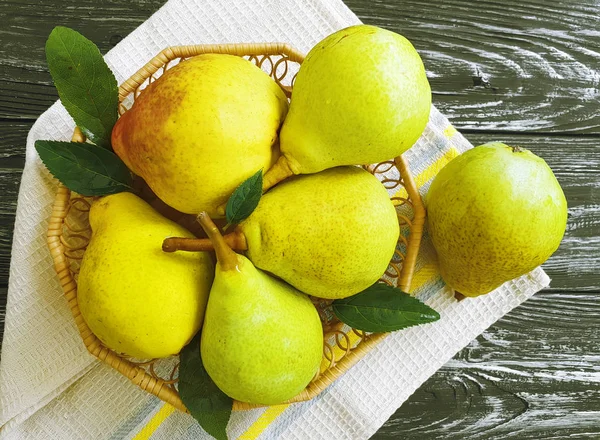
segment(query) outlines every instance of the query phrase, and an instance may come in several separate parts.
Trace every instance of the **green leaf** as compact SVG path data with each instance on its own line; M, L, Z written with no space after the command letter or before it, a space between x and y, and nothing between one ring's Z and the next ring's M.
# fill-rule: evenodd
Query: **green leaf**
M399 289L380 283L376 283L358 294L342 299L335 300L332 304L334 313L344 323L356 329L371 332L389 332L416 325L437 321L440 317L437 312L417 299Z
M66 142L43 140L37 140L34 145L42 161L53 175L69 189L85 196L97 196L127 191L133 191L132 185L132 176L129 170L121 160L114 153L96 145L74 142Z
M205 431L218 440L227 440L226 428L232 411L233 400L221 391L210 378L203 365L200 353L200 331L189 344L184 347L180 354L179 380L178 390L183 403Z
M50 72L62 103L83 133L93 142L97 145L110 149L110 140L112 129L118 117L118 89L116 79L104 60L99 50L95 44L74 30L60 26L54 28L46 43L46 57Z
M238 186L229 199L226 206L226 219L229 224L238 224L249 216L254 210L258 204L262 195L263 175L262 169L247 179L239 186Z

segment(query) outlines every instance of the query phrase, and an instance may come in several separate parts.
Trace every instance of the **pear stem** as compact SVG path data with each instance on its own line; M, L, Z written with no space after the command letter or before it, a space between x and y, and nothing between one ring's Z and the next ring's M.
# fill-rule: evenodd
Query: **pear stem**
M207 212L203 211L196 218L208 236L214 247L218 263L224 271L234 270L237 269L238 263L238 256L226 242L219 230L210 217Z
M276 163L264 174L263 179L263 193L278 183L295 174L290 165L289 161L286 157L282 155L278 159Z
M510 147L512 148L512 152L514 153L518 153L523 151L521 147L517 146L513 146L515 147Z
M460 292L455 290L454 292L454 296L457 301L459 302L464 300L465 298L466 300L466 296L464 295Z
M170 237L163 240L162 249L165 252L188 251L188 252L211 251L215 249L213 244L210 239L204 238ZM223 236L224 239L228 246L237 251L244 251L248 249L246 238L243 232L237 230Z

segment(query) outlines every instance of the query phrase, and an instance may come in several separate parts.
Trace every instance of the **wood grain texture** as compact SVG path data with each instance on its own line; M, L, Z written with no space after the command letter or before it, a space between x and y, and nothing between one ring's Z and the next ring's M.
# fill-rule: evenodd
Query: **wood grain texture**
M0 288L7 287L10 262L10 257L16 209L17 201L18 191L22 170L18 168L2 168L0 159Z
M111 0L58 0L41 2L33 0L3 1L0 18L4 24L0 29L0 39L3 43L0 47L0 118L33 120L57 99L45 61L45 42L52 29L58 25L68 26L80 31L88 38L95 42L104 54L164 4L165 0L137 0L133 1Z
M598 368L600 328L597 319L600 314L600 298L597 293L558 292L539 293L499 321L474 341L426 382L390 419L372 439L378 440L391 439L445 439L452 440L483 439L487 440L528 439L600 438L600 372Z
M0 137L0 166L5 168L9 167L22 169L25 162L25 147L27 135L32 125L30 122L5 120L0 120L0 133L3 133Z
M453 0L444 2L375 0L346 0L347 5L364 21L402 33L412 41L423 57L434 93L434 102L458 128L473 130L536 131L568 131L600 134L600 116L595 109L600 95L600 72L599 68L600 40L596 18L600 9L595 0L554 3L550 9L544 0L527 0L520 2L483 1L469 4L462 0ZM97 43L102 51L107 51L161 4L162 0L127 2L128 7L118 0L102 0L103 15L100 19L95 11L99 2L92 0L56 0L40 4L32 0L10 3L12 19L0 33L0 39L9 43L0 47L0 117L34 119L57 98L45 65L43 49L45 40L54 25L61 24L84 30L85 35Z
M19 183L25 161L25 139L32 123L18 121L0 120L0 132L4 135L0 136L0 286L4 287L7 285L10 260L10 256Z
M528 148L545 159L554 170L565 191L569 205L568 231L559 251L543 266L553 279L551 287L514 310L469 345L418 390L372 438L377 439L491 439L600 438L600 354L598 317L600 313L600 185L600 137L598 104L600 96L600 26L597 19L600 9L596 0L546 2L542 0L468 2L464 0L430 1L422 0L344 0L364 22L394 30L407 36L422 54L434 92L434 102L475 145L496 139ZM26 135L32 123L57 97L45 64L44 43L53 26L61 24L79 29L105 52L162 5L165 0L47 0L4 0L0 13L3 25L0 31L0 156L0 327L1 331L18 184L23 163Z
M597 18L600 12L597 0L549 2L545 0L502 1L488 0L473 2L461 0L432 1L346 0L346 4L365 22L393 30L408 37L422 55L434 93L434 102L456 127L480 130L507 130L570 131L599 133L600 113L596 110L600 96L600 35Z
M0 287L0 342L3 340L4 329L5 317L6 313L7 295L7 290L9 290L5 287ZM0 343L0 348L1 348L1 344ZM1 356L0 359L1 361Z

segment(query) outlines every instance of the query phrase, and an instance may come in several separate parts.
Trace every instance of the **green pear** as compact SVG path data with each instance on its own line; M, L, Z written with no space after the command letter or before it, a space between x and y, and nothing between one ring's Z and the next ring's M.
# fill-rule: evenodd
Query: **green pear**
M247 250L247 256L256 267L276 275L303 292L313 296L330 299L343 298L356 294L376 282L386 270L394 254L399 236L399 225L396 211L387 191L376 177L359 167L346 166L329 169L315 174L299 176L286 180L263 195L257 207L251 215L237 227L235 232L224 237L229 244L239 250ZM208 249L205 240L168 238L162 245L165 251Z
M267 405L281 403L294 397L306 387L319 369L323 350L323 331L318 313L308 297L295 289L255 268L247 258L234 252L227 244L206 213L200 213L199 220L213 243L217 257L217 263L214 282L211 289L201 336L200 350L204 367L217 386L226 394L239 401Z
M426 197L429 231L434 246L438 253L441 275L447 284L465 296L472 297L488 293L506 282L529 272L547 260L559 246L565 231L567 218L567 203L561 187L545 161L527 150L496 142L482 145L467 151L447 164L434 179Z
M401 35L374 26L356 25L333 33L314 46L302 64L294 83L289 113L282 127L280 145L282 155L276 165L265 176L265 189L288 175L312 173L340 165L360 165L385 161L400 155L414 144L421 135L428 121L431 104L431 91L421 59L411 43Z
M131 193L124 192L101 198L93 203L89 215L92 236L83 258L78 279L78 304L84 320L95 335L108 347L119 353L143 359L165 357L176 354L188 343L201 326L214 272L214 265L208 253L203 252L192 254L167 254L161 251L161 243L165 237L174 234L192 237L190 233L177 224L162 217L145 202Z
M142 91L132 106L115 124L112 134L112 145L115 152L133 172L142 177L159 198L172 207L184 213L196 214L204 210L215 216L237 186L261 168L268 169L279 155L276 145L278 131L287 111L288 101L282 90L267 74L250 62L240 57L220 54L206 54L191 58L176 65Z

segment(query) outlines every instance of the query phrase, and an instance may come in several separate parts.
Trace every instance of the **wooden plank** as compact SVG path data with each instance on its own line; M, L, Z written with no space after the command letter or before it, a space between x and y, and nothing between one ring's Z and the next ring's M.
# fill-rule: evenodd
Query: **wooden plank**
M462 0L450 0L442 2L415 0L396 2L389 0L345 0L346 4L365 22L401 33L411 40L423 57L434 93L434 102L451 120L457 127L479 130L505 130L574 131L599 133L600 115L597 111L600 78L599 61L600 34L597 30L598 5L595 0L549 3L543 0L502 1L496 0L469 2Z
M4 24L0 29L0 39L3 43L0 47L0 118L21 119L34 119L58 98L45 63L45 42L52 29L58 25L71 27L78 30L97 44L104 54L143 22L163 4L166 0L147 0L131 2L125 2L118 0L65 0L44 2L26 0L24 1L5 1L0 16Z
M0 162L2 167L23 168L25 161L25 151L27 135L32 125L31 122L4 120L0 120L0 132L3 134L0 137Z
M5 0L0 15L5 25L0 30L0 38L3 42L0 52L2 56L2 65L8 65L20 68L28 67L32 70L37 69L47 70L39 62L44 59L44 49L46 38L54 27L60 25L80 30L97 44L102 51L107 51L144 21L166 2L163 0L140 0L125 3L121 0L59 0L40 2L33 0Z
M483 1L467 5L463 0L451 0L444 3L414 0L397 3L390 0L346 0L347 5L365 22L391 29L407 36L421 53L427 67L434 94L434 102L457 127L474 130L512 130L571 131L599 133L600 114L596 111L600 79L599 62L600 33L594 32L598 10L594 0L578 2L561 2L549 8L540 0L527 0L519 2ZM162 4L162 0L124 3L116 0L58 0L42 3L26 0L9 3L11 15L0 33L0 38L8 43L0 47L0 117L21 118L34 118L56 99L45 64L44 49L45 40L54 25L61 24L81 30L105 52L143 21Z
M58 96L47 70L34 70L30 67L21 67L5 66L0 63L2 70L0 77L0 119L11 121L26 121L33 122L37 117L57 100Z
M372 439L377 440L402 438L419 440L442 438L446 440L483 439L489 440L524 439L600 438L600 374L598 369L600 329L597 324L597 318L600 314L600 302L597 293L545 292L539 293L506 316L474 341L426 382L389 420Z
M528 149L545 159L554 172L564 191L569 205L569 216L566 234L561 245L557 251L543 267L552 279L551 288L581 290L600 290L600 188L598 174L600 167L600 148L598 148L598 139L581 137L506 135L480 135L470 134L466 137L475 145L495 140L503 141L509 145L518 145Z
M18 191L22 170L18 168L2 168L2 160L0 160L0 287L7 287L8 280L11 250Z
M5 323L6 310L7 300L7 287L0 287L0 357L1 355L1 350L3 338ZM0 359L1 361L1 356Z
M6 286L8 282L8 276L17 198L21 175L25 160L25 150L27 134L32 124L31 122L0 120L0 130L3 134L0 138L0 286ZM3 299L0 294L0 305Z

